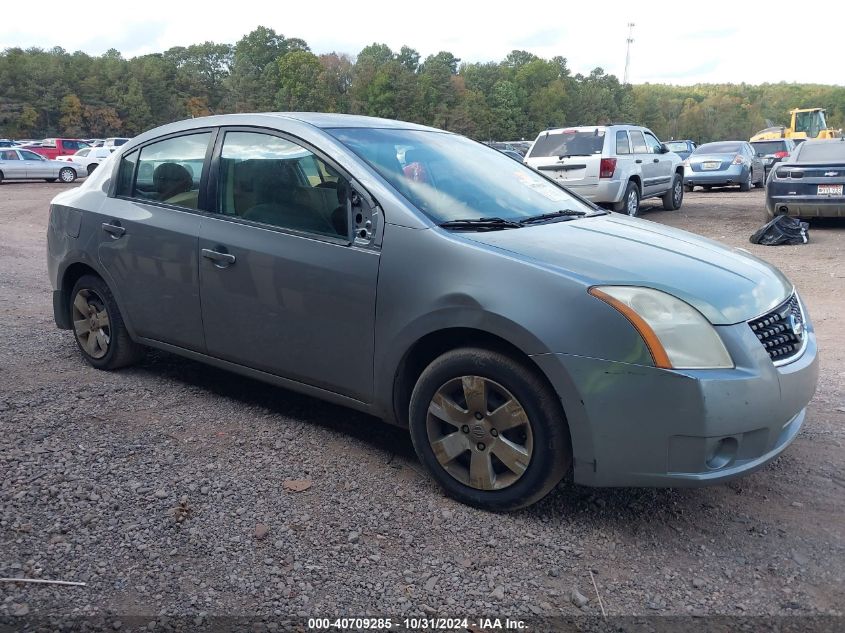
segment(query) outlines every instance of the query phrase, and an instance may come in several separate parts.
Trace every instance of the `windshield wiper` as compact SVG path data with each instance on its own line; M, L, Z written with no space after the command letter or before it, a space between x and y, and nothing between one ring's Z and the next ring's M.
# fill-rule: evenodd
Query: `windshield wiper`
M579 217L586 216L588 212L577 210L565 209L554 212L531 216L520 221L519 224L524 225L544 222L554 220L562 221Z
M496 217L483 217L475 219L461 219L446 221L439 224L439 227L456 230L465 230L469 231L478 230L498 230L514 228L520 228L523 223Z

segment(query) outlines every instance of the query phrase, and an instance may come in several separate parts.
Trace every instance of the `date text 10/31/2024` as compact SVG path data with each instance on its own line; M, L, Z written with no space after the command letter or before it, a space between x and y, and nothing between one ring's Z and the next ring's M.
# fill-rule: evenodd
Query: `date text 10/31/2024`
M512 630L516 631L526 629L526 623L521 620L494 617L472 619L466 618L420 617L390 618L370 618L364 617L352 618L337 617L333 618L309 618L307 624L308 630L332 630L336 631L353 630L389 631L395 628L402 628L406 630L435 631L463 631L477 629L499 631Z

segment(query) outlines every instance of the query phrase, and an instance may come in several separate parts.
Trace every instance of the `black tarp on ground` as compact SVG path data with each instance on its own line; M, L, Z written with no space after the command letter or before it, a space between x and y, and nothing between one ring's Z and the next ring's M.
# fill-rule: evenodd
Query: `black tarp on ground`
M803 244L808 242L809 238L808 232L809 224L798 219L783 215L779 215L770 221L753 234L750 238L751 243L766 245L788 245Z

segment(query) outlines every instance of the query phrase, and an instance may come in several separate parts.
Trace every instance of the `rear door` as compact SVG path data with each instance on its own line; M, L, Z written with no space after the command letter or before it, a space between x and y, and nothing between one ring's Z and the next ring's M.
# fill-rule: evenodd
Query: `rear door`
M7 179L25 179L27 175L25 162L20 157L18 151L9 149L0 150L0 173Z
M650 161L653 170L651 178L650 187L654 193L662 193L670 189L672 180L673 154L669 152L663 152L663 147L658 138L648 131L644 131L644 137L649 150L650 156L645 162Z
M654 183L658 179L658 164L653 161L654 157L651 153L641 130L630 129L629 134L631 142L631 149L635 164L638 166L642 176L642 197L644 198L653 195L657 189Z
M205 351L200 305L198 270L198 235L205 201L203 184L207 178L207 164L213 144L214 130L205 128L157 139L122 157L113 197L93 216L99 240L98 256L102 265L110 277L121 306L138 336L201 352Z
M347 221L351 177L318 150L283 134L248 128L233 128L221 131L213 165L212 187L216 192L215 213L204 218L199 242L202 313L209 355L366 401L372 398L375 303L380 250L371 238L352 240ZM363 192L357 199L363 205L369 205Z

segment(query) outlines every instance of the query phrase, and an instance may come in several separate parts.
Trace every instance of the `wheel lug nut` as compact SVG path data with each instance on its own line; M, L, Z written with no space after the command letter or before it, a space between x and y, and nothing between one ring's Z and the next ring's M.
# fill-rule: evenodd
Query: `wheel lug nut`
M476 412L475 414L475 418L478 420L482 420L484 416L479 412Z
M496 429L491 429L490 434L492 435L490 436L497 437L498 435L498 433Z
M477 445L477 449L480 451L484 451L486 447L484 443L478 443Z
M468 425L464 425L461 427L461 431L464 433L469 433L469 429Z

